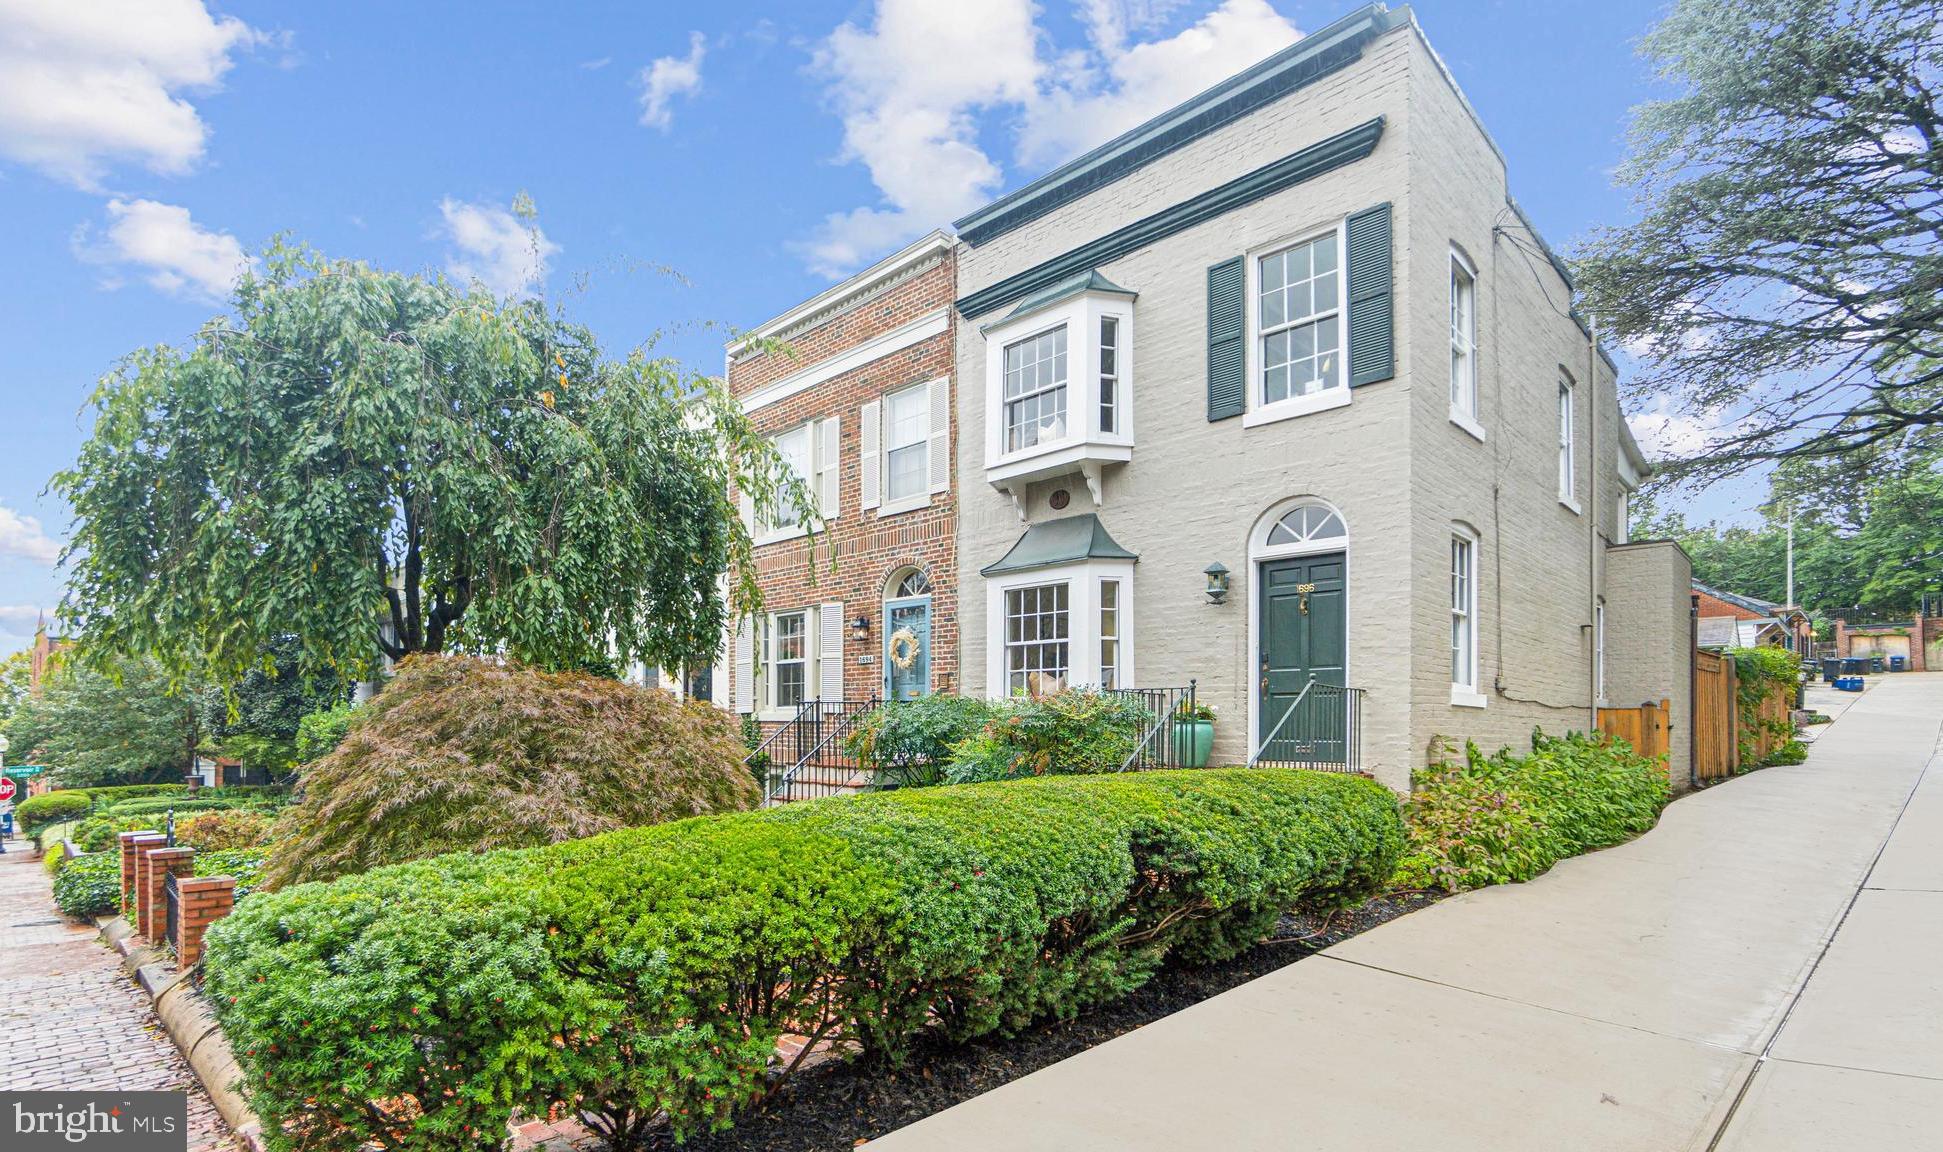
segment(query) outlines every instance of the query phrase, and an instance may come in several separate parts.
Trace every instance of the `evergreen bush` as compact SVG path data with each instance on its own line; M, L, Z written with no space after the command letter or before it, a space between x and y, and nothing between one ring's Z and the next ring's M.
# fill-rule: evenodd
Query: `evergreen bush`
M120 907L121 895L120 853L103 853L82 854L66 862L54 879L52 885L54 898L61 911L68 916L83 919L116 911Z
M59 790L28 798L18 803L15 809L16 818L24 835L32 835L44 827L81 818L90 812L91 802L87 792L78 790Z
M1277 768L1114 774L888 792L634 829L539 848L441 857L254 896L209 933L205 985L245 1071L245 1088L273 1148L352 1147L374 1140L395 1151L497 1147L510 1113L581 1109L613 1145L638 1145L663 1115L675 1140L722 1126L783 1083L789 1069L771 1067L779 1036L795 1032L866 1060L896 1064L929 1029L958 1041L1075 1013L1141 986L1164 960L1215 961L1253 945L1287 907L1339 907L1380 889L1404 846L1395 796L1367 778Z

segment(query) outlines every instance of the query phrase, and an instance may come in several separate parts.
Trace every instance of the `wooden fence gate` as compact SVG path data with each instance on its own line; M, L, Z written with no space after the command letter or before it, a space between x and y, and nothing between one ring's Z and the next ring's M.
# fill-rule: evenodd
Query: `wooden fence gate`
M1714 652L1695 651L1693 672L1693 770L1696 781L1707 782L1732 776L1738 762L1736 728L1737 715L1735 666L1732 660Z
M1670 701L1663 699L1657 703L1647 703L1632 708L1600 708L1598 714L1600 732L1626 740L1639 754L1650 757L1664 756L1669 750Z

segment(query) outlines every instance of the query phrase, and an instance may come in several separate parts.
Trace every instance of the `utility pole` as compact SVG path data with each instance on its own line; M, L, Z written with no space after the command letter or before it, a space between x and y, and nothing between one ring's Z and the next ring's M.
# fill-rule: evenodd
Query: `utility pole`
M1787 523L1786 571L1786 606L1795 606L1794 564L1794 508L1790 506Z

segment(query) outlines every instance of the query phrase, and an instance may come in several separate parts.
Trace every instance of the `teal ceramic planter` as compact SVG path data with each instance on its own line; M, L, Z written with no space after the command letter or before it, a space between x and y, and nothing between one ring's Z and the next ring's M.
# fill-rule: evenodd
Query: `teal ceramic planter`
M1174 761L1183 767L1198 768L1207 766L1211 756L1214 733L1213 721L1206 720L1190 720L1174 719L1173 724Z

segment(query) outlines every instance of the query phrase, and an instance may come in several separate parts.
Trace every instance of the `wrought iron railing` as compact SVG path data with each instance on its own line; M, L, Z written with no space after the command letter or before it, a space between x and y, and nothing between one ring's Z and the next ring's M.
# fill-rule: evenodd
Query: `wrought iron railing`
M181 923L180 897L175 873L171 872L164 877L163 886L165 905L165 928L164 939L172 946L176 946L179 938L179 927Z
M1109 690L1108 694L1136 701L1144 707L1149 717L1136 745L1120 767L1122 771L1192 766L1198 763L1194 745L1195 735L1190 721L1196 702L1196 681L1191 680L1185 687L1131 688Z
M1263 764L1335 771L1360 771L1362 689L1325 684L1311 679L1292 701L1272 713L1273 723L1249 762L1251 766Z
M858 792L869 786L872 774L845 747L847 738L861 720L881 706L875 697L867 700L804 701L796 715L759 744L746 761L763 768L765 804L775 804Z

